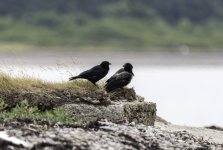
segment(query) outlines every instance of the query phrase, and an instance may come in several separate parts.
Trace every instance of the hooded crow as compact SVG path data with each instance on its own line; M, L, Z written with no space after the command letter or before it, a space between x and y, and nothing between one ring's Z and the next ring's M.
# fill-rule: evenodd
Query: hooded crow
M69 80L82 79L86 79L93 83L96 87L96 82L100 80L101 79L106 76L109 70L109 65L112 64L107 61L103 61L100 65L95 66L92 68L81 73L77 76L76 76L69 78Z
M115 74L106 81L106 83L105 87L107 92L110 92L118 88L121 88L127 85L131 82L131 80L134 75L132 71L133 67L130 63L127 63L123 65L123 68L119 69Z

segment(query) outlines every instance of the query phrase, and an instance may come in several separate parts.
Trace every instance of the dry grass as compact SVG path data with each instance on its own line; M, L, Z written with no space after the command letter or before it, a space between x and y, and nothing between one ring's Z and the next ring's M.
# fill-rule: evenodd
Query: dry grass
M0 93L7 93L11 91L12 90L18 91L21 90L34 91L39 90L40 92L43 91L43 92L47 89L58 89L60 90L65 89L69 89L78 92L90 92L98 90L98 87L95 86L91 83L85 80L79 80L67 82L59 83L48 82L33 78L25 76L16 78L14 78L9 75L5 73L0 73ZM103 89L102 85L99 85L99 89Z
M98 87L94 86L91 82L84 80L78 80L60 83L47 82L42 80L24 76L25 77L21 77L15 78L9 75L4 73L0 73L0 99L4 101L10 108L14 107L23 100L27 100L31 106L37 106L41 109L50 109L60 105L67 102L72 102L76 103L86 99L106 99L106 98L102 84Z

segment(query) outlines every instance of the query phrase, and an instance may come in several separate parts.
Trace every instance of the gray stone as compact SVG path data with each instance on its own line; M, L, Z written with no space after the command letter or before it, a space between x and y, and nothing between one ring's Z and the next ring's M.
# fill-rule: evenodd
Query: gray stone
M210 149L223 150L223 144L218 144L207 141L194 142L193 140L189 143L181 140L185 135L192 139L196 138L195 136L187 132L176 131L182 134L180 137L175 133L165 129L161 130L153 126L148 126L141 124L137 124L133 126L128 123L121 124L117 124L110 122L98 121L98 125L93 128L84 129L80 128L75 128L63 126L59 127L53 127L49 126L47 130L29 130L33 127L30 123L26 125L21 128L12 128L11 125L4 127L4 131L0 131L0 133L5 133L0 135L0 139L1 149L29 150L34 149L38 150L49 149L55 150L56 149L65 149L72 150L70 149L91 150L105 150L109 149L113 150L120 149L143 150L147 149L158 150L185 150L189 149L198 150L212 150ZM172 141L176 142L172 142L167 138L171 136ZM27 143L25 144L21 144L20 145L21 141ZM28 142L29 146L26 146ZM19 143L17 141L19 138ZM17 139L16 141L13 139Z
M105 119L116 123L128 121L129 122L141 123L147 125L154 125L155 120L156 116L156 104L147 102L141 102L136 101L132 102L116 102L110 105L106 106L101 105L83 104L65 104L62 106L66 112L72 116L77 121L75 122L86 123L93 122L97 121L101 119Z

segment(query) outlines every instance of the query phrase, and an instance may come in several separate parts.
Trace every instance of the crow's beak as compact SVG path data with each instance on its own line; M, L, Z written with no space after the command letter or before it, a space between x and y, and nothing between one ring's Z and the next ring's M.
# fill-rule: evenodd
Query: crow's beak
M132 72L133 76L135 76L134 72L133 74Z
M111 65L110 61L109 64L110 65Z

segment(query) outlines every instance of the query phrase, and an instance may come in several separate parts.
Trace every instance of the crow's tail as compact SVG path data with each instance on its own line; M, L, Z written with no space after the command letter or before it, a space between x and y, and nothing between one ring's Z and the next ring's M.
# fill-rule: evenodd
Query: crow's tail
M73 76L75 77L71 77L70 76L69 81L74 80L80 77L76 76Z

